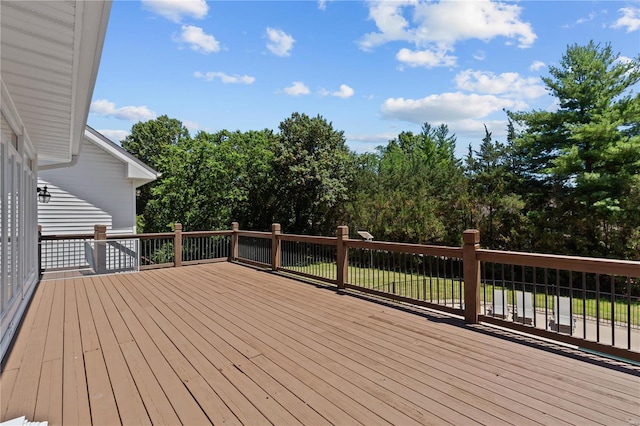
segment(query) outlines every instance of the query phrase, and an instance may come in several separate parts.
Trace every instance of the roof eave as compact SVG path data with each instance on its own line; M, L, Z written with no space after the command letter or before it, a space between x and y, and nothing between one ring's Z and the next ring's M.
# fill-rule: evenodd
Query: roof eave
M70 147L69 160L75 155L79 155L97 76L106 33L111 6L111 1L97 2L78 1L78 5L82 8L82 17L76 19L76 34L81 34L76 39L74 47L74 62L78 66L74 66L73 87L74 98L72 106L72 134L70 140ZM94 30L96 22L98 31Z

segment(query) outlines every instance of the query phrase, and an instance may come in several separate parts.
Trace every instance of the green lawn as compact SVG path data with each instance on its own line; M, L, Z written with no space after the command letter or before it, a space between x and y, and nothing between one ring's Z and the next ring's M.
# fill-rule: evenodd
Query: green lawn
M348 283L367 288L411 298L436 302L456 302L463 298L464 285L461 281L399 272L348 266ZM316 263L304 266L292 266L287 269L328 279L336 280L336 263ZM581 295L572 299L573 316L580 318L583 314L594 319L597 315L598 301L593 298L586 298L583 303ZM616 301L614 305L616 323L628 323L629 310L626 301ZM599 304L599 317L604 320L610 320L612 304L610 300L600 299ZM493 284L483 284L481 290L481 299L487 303L493 303ZM640 302L636 301L631 303L631 324L640 326ZM539 310L545 310L545 295L543 291L535 295L534 306ZM556 299L553 295L549 293L546 306L551 316ZM507 303L511 304L513 297L513 291L507 287Z

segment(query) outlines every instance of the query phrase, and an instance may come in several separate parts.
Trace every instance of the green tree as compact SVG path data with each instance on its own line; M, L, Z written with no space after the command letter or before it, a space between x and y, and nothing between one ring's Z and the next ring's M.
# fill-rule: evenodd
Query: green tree
M465 207L465 183L460 162L454 156L456 137L450 134L446 125L434 127L425 122L421 133L401 132L396 139L392 140L384 147L379 147L377 163L369 159L370 166L361 168L358 172L364 174L355 181L361 183L361 188L369 189L369 193L359 195L360 206L353 212L366 212L349 221L370 231L379 239L424 243L432 243L459 244L463 228ZM366 180L372 180L370 184L366 185ZM377 167L377 174L372 173Z
M190 139L190 135L188 130L179 120L163 115L155 119L144 122L139 122L133 125L131 132L122 142L122 147L141 161L159 172L164 173L165 159L168 154L170 148L178 145L184 141ZM162 175L159 180L140 187L140 195L137 199L136 209L138 214L143 214L147 204L151 197L152 189L162 181Z
M235 184L239 190L239 196L236 203L232 209L232 219L239 222L240 226L245 229L260 230L270 230L271 224L275 222L275 210L277 195L274 190L275 178L273 171L275 136L272 130L266 129L261 131L235 132L230 135L227 143L238 155Z
M238 195L237 188L232 184L235 175L233 164L235 160L233 153L228 152L227 147L218 143L221 134L210 134L201 131L195 138L182 141L176 145L168 147L159 163L163 173L162 179L152 190L152 198L148 203L144 211L147 228L156 232L169 231L174 222L181 222L184 230L198 230L221 229L228 227L231 216L231 209Z
M478 151L474 151L469 147L466 168L469 181L471 226L478 228L481 232L483 246L495 249L503 249L512 248L521 244L524 218L522 212L525 206L522 196L513 192L516 186L517 179L511 168L513 160L510 154L510 146L492 140L492 135L485 126L485 136Z
M335 130L330 122L319 115L313 118L304 114L294 113L280 124L273 152L273 190L276 198L270 206L273 212L273 218L281 224L286 232L332 235L343 218L344 203L349 199L349 190L354 170L354 155L347 147L343 132Z
M580 254L612 256L631 256L624 248L635 245L630 239L637 234L640 223L637 205L632 202L637 191L640 166L640 95L634 94L633 88L640 80L640 56L632 60L622 60L618 54L614 54L609 44L602 46L591 41L587 46L572 45L568 47L558 67L550 67L550 77L544 77L543 81L552 95L558 99L558 110L552 111L508 112L510 118L525 129L517 136L516 145L529 164L529 174L547 187L549 195L548 205L552 207L556 233L562 233L566 249Z
M380 191L379 183L380 156L376 153L366 152L356 156L355 163L354 177L349 191L351 195L345 206L346 223L353 232L360 230L369 230L373 223L377 213L371 206L371 198Z

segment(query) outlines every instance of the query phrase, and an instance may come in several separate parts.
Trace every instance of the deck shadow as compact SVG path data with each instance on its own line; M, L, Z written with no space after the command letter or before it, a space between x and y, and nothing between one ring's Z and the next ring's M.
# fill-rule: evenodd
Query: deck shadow
M342 295L353 297L387 307L399 310L419 316L431 322L441 323L469 330L489 336L502 339L536 349L628 374L640 377L640 365L631 360L621 359L605 354L596 353L592 351L555 342L487 324L467 324L461 316L457 316L432 309L396 301L350 289L339 289L333 285L290 274L255 268L257 271L283 276L299 282Z

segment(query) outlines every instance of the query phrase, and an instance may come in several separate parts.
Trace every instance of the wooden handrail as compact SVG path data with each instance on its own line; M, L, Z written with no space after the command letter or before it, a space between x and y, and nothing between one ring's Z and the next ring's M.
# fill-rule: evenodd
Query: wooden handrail
M105 238L110 239L144 239L167 238L173 238L175 234L172 232L166 232L164 233L154 233L132 234L109 235Z
M272 233L270 232L256 231L245 231L238 230L238 231L233 233L239 236L252 237L271 239L272 237Z
M94 234L62 234L58 235L44 235L40 236L40 240L43 241L67 240L72 239L92 239L94 238Z
M351 239L346 242L347 248L357 248L377 250L382 250L405 253L448 257L453 258L462 258L462 247L455 247L401 243L391 242L371 241L355 240Z
M282 241L305 242L305 243L331 245L335 246L337 243L337 237L317 236L309 236L293 234L278 234L278 239Z
M535 267L600 274L611 274L625 276L640 277L640 262L632 261L598 258L533 253L519 252L512 252L482 249L477 250L477 258L479 261Z
M220 236L228 236L232 235L232 231L230 230L219 230L217 231L194 231L182 232L182 236L185 237L199 237Z

